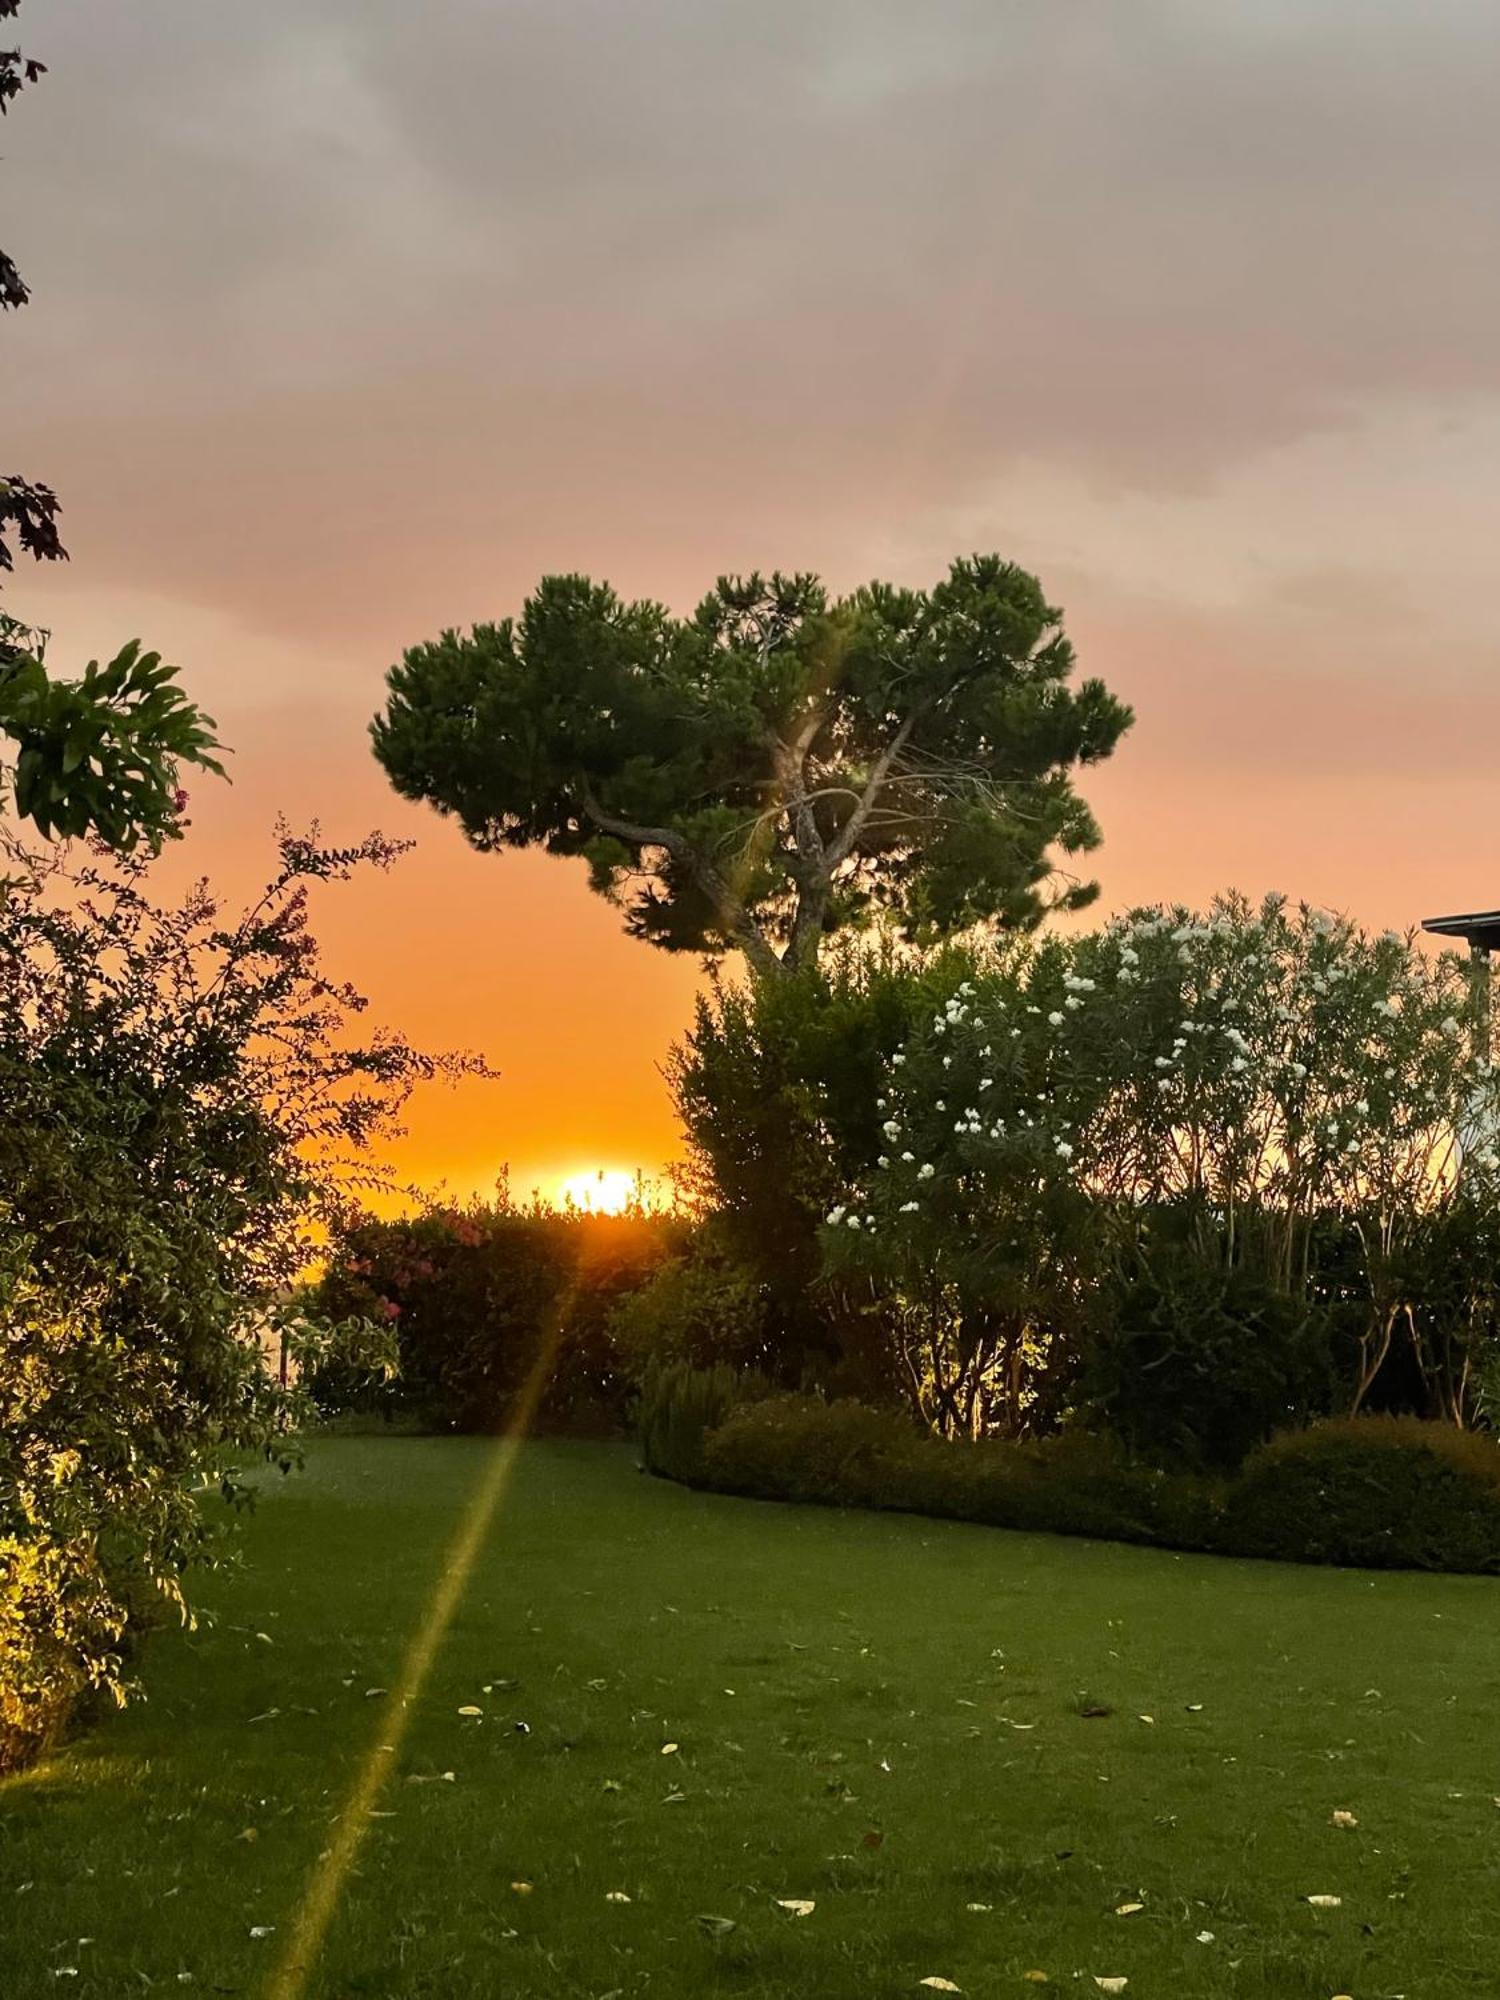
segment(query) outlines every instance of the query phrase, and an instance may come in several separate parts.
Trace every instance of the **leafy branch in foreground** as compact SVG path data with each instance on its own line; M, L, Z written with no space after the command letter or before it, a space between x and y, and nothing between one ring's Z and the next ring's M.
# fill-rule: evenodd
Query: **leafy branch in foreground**
M46 636L0 613L0 732L18 746L10 773L0 770L0 801L47 838L95 835L114 849L128 850L142 840L155 847L175 830L180 804L178 765L191 764L222 776L212 722L175 685L177 670L132 640L106 665L91 660L78 680L51 677L45 662ZM10 798L5 798L4 779L9 775Z

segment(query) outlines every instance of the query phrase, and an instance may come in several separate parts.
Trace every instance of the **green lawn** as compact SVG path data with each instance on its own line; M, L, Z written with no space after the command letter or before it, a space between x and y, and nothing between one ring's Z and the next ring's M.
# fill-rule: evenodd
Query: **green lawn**
M528 1448L418 1703L308 1993L324 1996L858 1996L917 1995L936 1976L975 1996L1096 1988L1095 1978L1127 1978L1126 2000L1232 1996L1431 2000L1500 1992L1500 1585L1488 1581L1302 1570L1032 1537L903 1517L843 1516L695 1495L638 1475L628 1449L544 1444ZM248 1527L244 1570L200 1582L213 1625L157 1639L144 1664L150 1698L0 1791L0 1995L122 1996L148 1991L261 1994L361 1757L389 1725L383 1701L491 1447L475 1440L320 1440L305 1474L271 1489Z

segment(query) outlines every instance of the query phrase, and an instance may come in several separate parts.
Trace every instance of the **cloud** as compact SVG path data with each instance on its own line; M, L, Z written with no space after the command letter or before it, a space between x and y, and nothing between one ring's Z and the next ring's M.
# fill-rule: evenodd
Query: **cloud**
M54 73L13 120L10 199L32 241L38 304L23 338L35 423L191 410L209 426L264 407L294 467L332 444L296 405L309 386L363 387L373 429L415 368L473 407L477 441L521 470L575 444L553 412L566 399L632 454L645 427L684 477L712 419L719 456L695 467L732 511L728 461L756 487L835 452L901 466L917 502L1037 453L1134 487L1179 486L1331 425L1383 395L1462 396L1496 389L1500 290L1487 193L1500 162L1495 93L1500 17L1488 6L1268 8L939 0L929 6L690 0L527 0L498 9L475 0L283 0L232 11L167 0L144 16L81 0L46 30Z
M38 302L3 330L25 387L11 452L62 489L78 577L107 595L144 591L324 658L331 696L367 708L397 648L440 627L509 610L543 570L579 567L685 605L720 568L817 566L841 586L887 570L923 582L959 547L998 546L1032 564L1110 647L1143 605L1195 645L1215 618L1223 688L1277 635L1301 678L1399 677L1426 629L1445 643L1454 686L1488 672L1487 582L1500 385L1500 282L1487 195L1500 167L1500 13L1476 0L1398 7L938 0L918 12L893 0L637 0L428 0L277 0L235 11L164 0L142 16L80 0L35 28L52 73L11 118L8 189Z

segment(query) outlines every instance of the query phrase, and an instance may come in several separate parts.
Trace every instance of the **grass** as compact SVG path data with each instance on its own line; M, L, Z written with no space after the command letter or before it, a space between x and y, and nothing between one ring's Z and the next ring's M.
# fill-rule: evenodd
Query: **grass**
M308 1994L565 2000L565 1996L917 1996L935 1975L978 1997L1053 1990L1094 1996L1096 1978L1127 1977L1126 2000L1446 1999L1500 1990L1500 1583L1471 1579L1292 1569L1021 1535L895 1516L843 1516L695 1494L639 1476L628 1449L544 1444L529 1447L418 1701ZM315 1444L306 1474L272 1488L248 1525L244 1568L199 1582L214 1623L157 1638L144 1662L148 1699L0 1791L0 1992L9 2000L172 1991L260 1996L357 1768L390 1721L377 1690L395 1684L446 1546L493 1449L478 1441L335 1438Z

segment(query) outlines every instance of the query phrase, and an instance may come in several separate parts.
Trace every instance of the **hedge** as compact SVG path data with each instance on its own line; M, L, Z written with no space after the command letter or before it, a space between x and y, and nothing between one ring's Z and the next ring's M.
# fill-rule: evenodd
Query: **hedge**
M917 1428L903 1415L850 1401L771 1392L759 1381L742 1394L731 1372L676 1369L647 1385L640 1411L642 1444L648 1469L687 1483L758 1498L911 1512L1029 1531L1061 1533L1235 1555L1317 1563L1472 1572L1500 1572L1500 1447L1485 1437L1414 1419L1380 1417L1332 1419L1279 1435L1253 1454L1233 1480L1215 1480L1144 1463L1107 1438L1073 1431L1036 1443L947 1443Z

